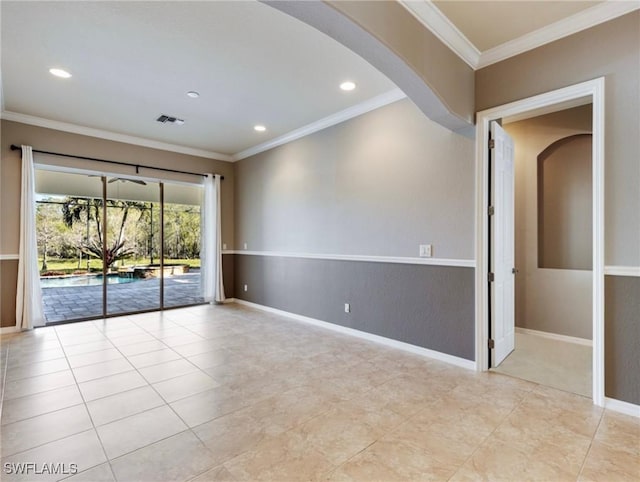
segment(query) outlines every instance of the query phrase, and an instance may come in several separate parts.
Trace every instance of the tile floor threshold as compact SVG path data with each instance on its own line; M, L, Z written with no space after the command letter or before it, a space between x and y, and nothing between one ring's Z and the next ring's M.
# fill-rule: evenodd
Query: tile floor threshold
M535 334L515 332L515 350L494 371L561 390L591 398L592 394L592 347L544 337Z
M587 398L497 373L477 373L423 357L233 304L220 306L204 305L175 310L53 326L0 338L3 381L0 411L2 480L137 481L271 480L280 482L304 480L559 480L638 480L640 476L640 420L596 407ZM6 469L28 462L39 464L57 462L68 468L77 463L78 474L9 474Z

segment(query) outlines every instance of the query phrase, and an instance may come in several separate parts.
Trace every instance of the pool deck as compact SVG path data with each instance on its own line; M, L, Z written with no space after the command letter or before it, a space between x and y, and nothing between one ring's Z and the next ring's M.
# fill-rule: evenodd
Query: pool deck
M45 316L47 323L102 316L102 286L57 287L42 288ZM117 284L108 284L107 289L107 314L114 314L159 309L160 279L152 278L129 283ZM200 270L192 270L186 274L165 277L164 284L164 307L178 306L202 303L204 301L200 294Z

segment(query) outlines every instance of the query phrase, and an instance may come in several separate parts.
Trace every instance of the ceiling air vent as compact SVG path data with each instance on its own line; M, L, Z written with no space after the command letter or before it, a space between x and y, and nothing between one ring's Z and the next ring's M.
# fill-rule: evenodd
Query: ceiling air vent
M182 125L186 122L182 119L180 119L172 116L168 116L163 114L159 116L156 120L161 123L165 123L171 124Z

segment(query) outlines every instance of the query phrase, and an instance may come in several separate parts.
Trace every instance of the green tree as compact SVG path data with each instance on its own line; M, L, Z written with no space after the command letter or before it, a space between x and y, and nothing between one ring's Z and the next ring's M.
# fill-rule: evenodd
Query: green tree
M59 220L60 208L57 204L47 201L37 203L36 212L36 231L37 243L41 250L42 254L42 265L41 270L48 270L47 261L47 257L50 253L59 254L62 250L64 237L65 227Z
M96 223L96 235L84 241L81 246L81 250L88 256L103 260L109 269L117 261L131 256L135 251L126 246L125 227L131 213L137 211L139 215L137 219L146 207L144 202L116 200L107 200L107 226L112 229L112 233L105 233L103 215L103 200L77 197L66 197L62 205L62 212L65 225L71 228L84 217L87 222L92 221ZM112 243L107 244L108 239L113 239Z

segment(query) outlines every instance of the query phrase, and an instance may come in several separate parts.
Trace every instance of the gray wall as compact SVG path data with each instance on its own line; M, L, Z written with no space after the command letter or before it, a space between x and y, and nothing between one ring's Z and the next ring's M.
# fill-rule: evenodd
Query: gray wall
M514 141L515 193L515 261L519 272L516 278L516 326L541 331L588 339L592 339L592 272L585 270L555 269L543 269L539 264L538 183L538 155L553 143L570 135L591 133L591 105L586 105L503 125ZM579 233L579 239L587 244L579 249L588 252L587 257L592 257L590 222L587 233ZM573 218L584 213L578 211L568 214ZM591 179L586 189L590 200ZM591 212L587 204L588 217L590 221Z
M640 277L605 276L605 351L606 355L605 372L605 396L636 404L640 404Z
M222 259L223 279L225 294L226 298L235 298L235 256L232 254L223 254Z
M264 256L236 255L235 288L236 297L249 301L431 349L474 361L474 269L468 268L351 261L342 261ZM351 313L344 313L344 303L351 303ZM242 290L246 283L249 291Z
M473 259L474 233L474 150L473 141L452 133L426 118L410 100L403 100L282 146L236 163L236 248L241 249L246 242L248 250L297 253L418 257L419 244L433 244L435 258ZM474 270L469 268L246 255L235 255L235 296L239 298L473 360L474 356ZM344 303L351 303L352 313L344 314Z
M250 250L264 251L418 257L418 244L433 244L435 258L474 259L474 141L452 133L426 118L409 100L402 100L348 121L236 163L236 249L242 249L245 242Z
M640 65L640 10L476 71L476 110L482 110L602 76L605 77L605 260L606 265L640 266L640 163L637 156L640 151Z

